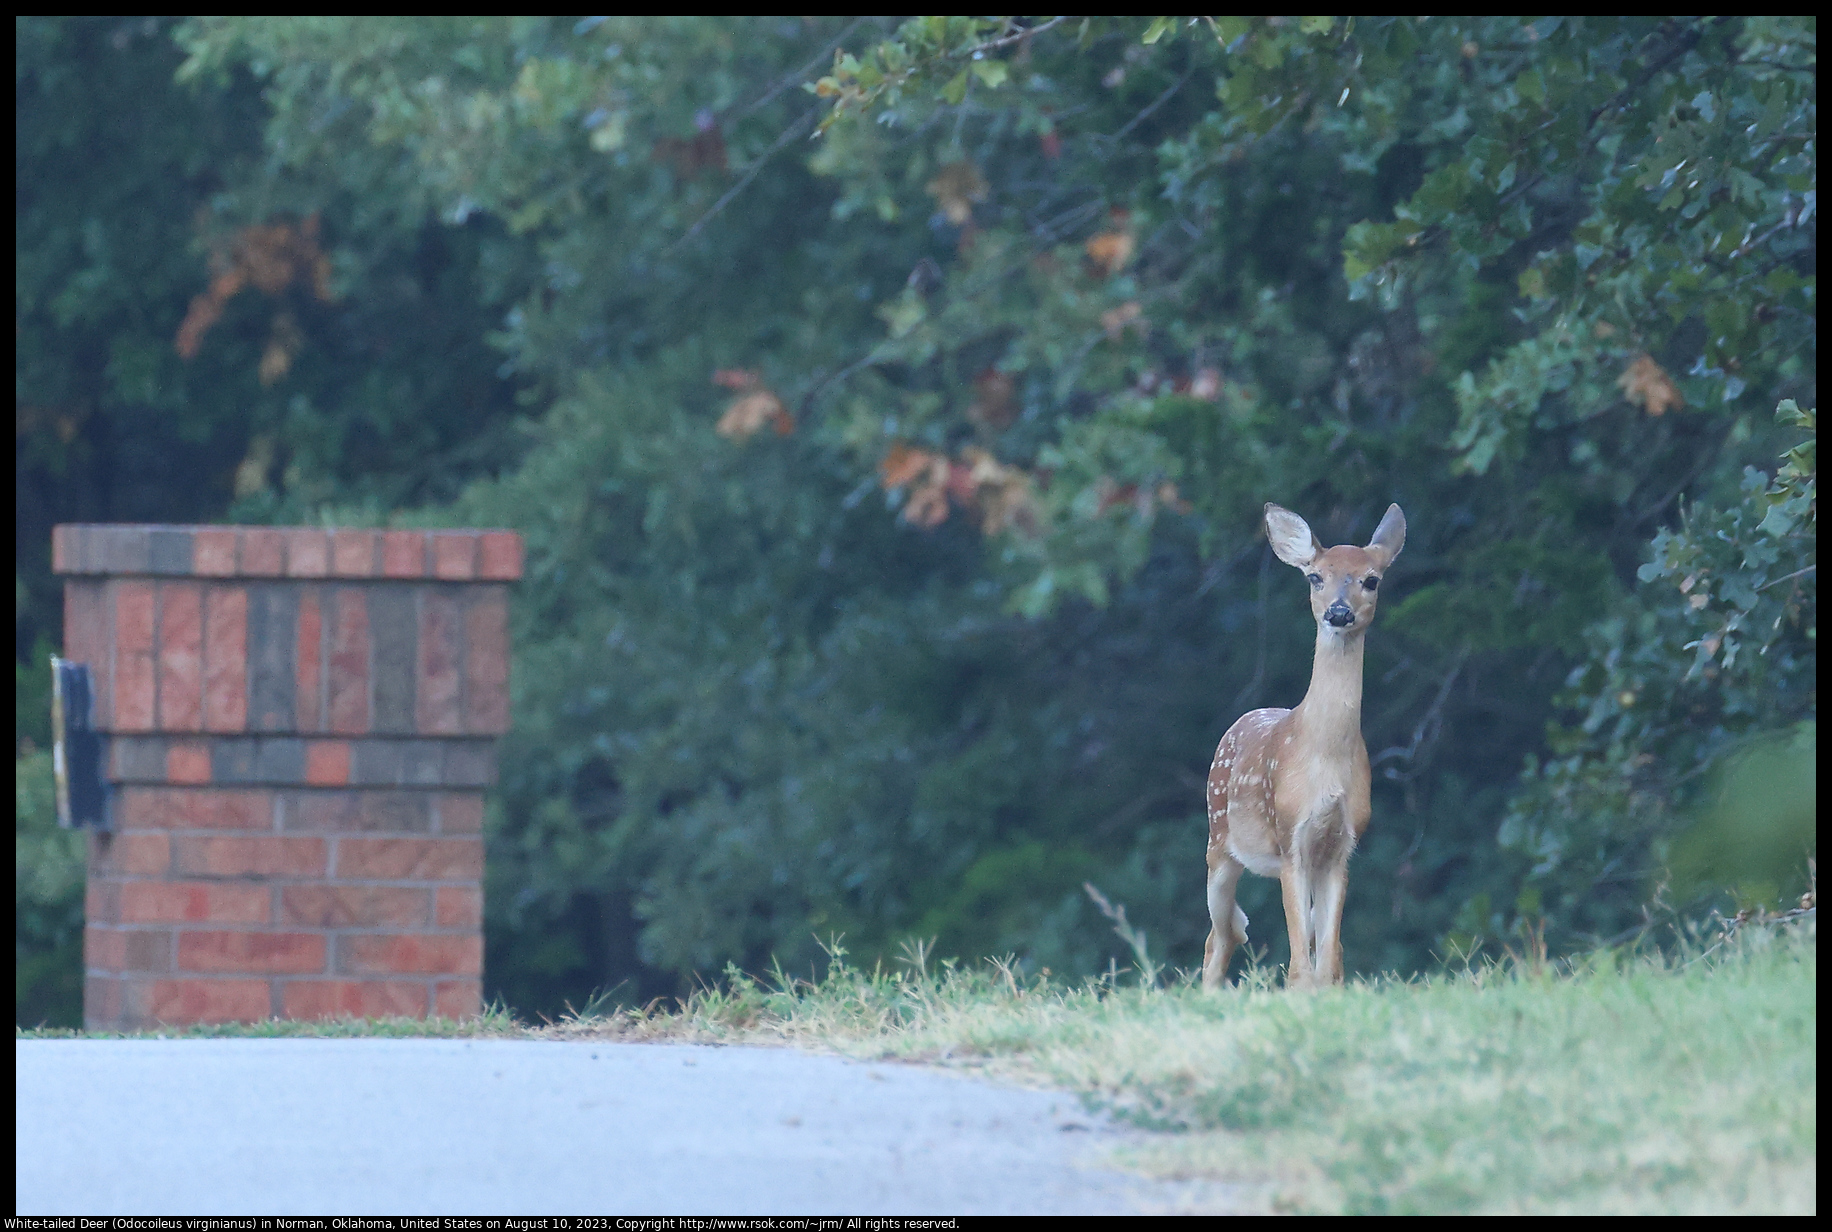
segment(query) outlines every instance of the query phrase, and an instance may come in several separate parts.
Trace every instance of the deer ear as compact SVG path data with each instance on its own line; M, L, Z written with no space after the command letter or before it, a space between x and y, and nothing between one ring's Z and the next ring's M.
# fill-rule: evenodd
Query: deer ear
M1390 504L1366 550L1381 557L1381 568L1385 568L1400 554L1405 542L1407 526L1403 513L1397 504Z
M1298 568L1307 568L1321 552L1321 548L1308 525L1301 517L1269 502L1265 507L1265 521L1269 541L1275 553L1281 561Z

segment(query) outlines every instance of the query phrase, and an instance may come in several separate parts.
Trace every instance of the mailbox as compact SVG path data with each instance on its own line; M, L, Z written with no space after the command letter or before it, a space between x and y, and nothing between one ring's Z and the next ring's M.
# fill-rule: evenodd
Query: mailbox
M105 775L104 738L95 728L94 695L89 665L52 657L53 754L58 822L64 828L91 828L103 831L111 830L110 793Z

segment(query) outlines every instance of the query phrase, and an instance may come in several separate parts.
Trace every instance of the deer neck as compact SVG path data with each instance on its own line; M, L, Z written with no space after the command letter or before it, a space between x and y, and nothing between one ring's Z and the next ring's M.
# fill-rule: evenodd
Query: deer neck
M1315 752L1324 753L1355 746L1361 739L1364 638L1358 633L1346 636L1320 625L1314 656L1312 681L1303 700L1293 713L1302 742Z

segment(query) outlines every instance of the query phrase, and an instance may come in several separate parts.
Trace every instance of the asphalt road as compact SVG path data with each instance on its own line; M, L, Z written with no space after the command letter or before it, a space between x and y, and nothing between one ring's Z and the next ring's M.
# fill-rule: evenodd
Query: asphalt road
M233 1040L17 1041L17 1213L89 1215L509 1215L1122 1213L1224 1206L1225 1192L1143 1180L1100 1165L1129 1135L1086 1113L1071 1095L1001 1087L921 1067L863 1063L776 1049L525 1041Z

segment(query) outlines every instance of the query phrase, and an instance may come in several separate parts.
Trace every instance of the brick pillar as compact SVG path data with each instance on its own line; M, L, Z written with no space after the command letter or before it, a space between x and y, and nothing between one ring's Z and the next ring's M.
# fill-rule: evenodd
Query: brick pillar
M341 1015L474 1015L481 1009L483 794L495 778L495 740L508 726L507 584L521 575L521 537L508 531L385 531L294 528L66 525L54 529L54 568L65 580L65 657L92 668L96 727L106 737L114 832L90 837L85 936L85 1022L90 1028Z

